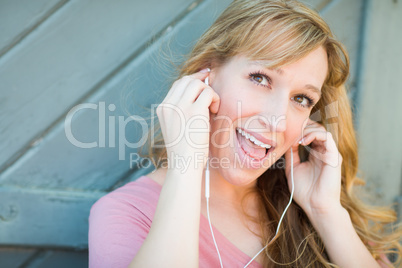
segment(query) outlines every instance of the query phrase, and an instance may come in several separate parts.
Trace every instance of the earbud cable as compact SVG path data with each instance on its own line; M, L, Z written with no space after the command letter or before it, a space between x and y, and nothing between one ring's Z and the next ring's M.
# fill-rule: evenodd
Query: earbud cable
M223 268L222 260L214 235L210 218L209 211L209 195L210 197L209 188L209 157L207 160L207 165L205 175L205 194L207 206L207 212L208 220L215 247L217 251L220 263L221 268ZM292 201L293 197L294 189L293 168L293 153L292 148L290 148L291 152L291 180L292 188L289 202L286 207L282 214L277 227L275 235L266 246L259 251L244 267L245 268L264 250L267 246L277 235L284 216L290 205Z

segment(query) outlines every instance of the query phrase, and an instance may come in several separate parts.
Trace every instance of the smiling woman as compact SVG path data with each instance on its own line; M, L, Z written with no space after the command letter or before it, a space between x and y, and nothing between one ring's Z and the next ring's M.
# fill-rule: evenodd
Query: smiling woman
M328 66L326 53L323 48L319 47L303 58L287 65L282 67L279 72L268 68L251 64L249 59L245 56L235 56L223 65L215 67L213 62L209 77L211 86L220 97L220 105L218 113L212 115L211 126L211 133L220 133L211 138L210 155L219 159L228 158L232 164L236 161L235 157L244 150L254 168L236 169L224 169L219 172L225 178L235 178L236 176L253 181L265 171L261 166L270 167L278 159L274 156L282 156L290 147L294 143L302 137L303 124L307 122L312 107L321 96L304 85L313 84L317 88L321 88L326 78ZM271 148L265 156L265 149L250 142L243 138L239 139L242 150L234 150L234 143L229 146L222 147L236 130L239 126L246 134L252 134L252 138L256 139L265 144L275 142L275 148ZM263 142L266 138L271 142ZM227 128L232 130L223 132ZM255 132L260 133L257 138ZM236 106L238 102L242 107ZM237 184L233 179L232 183Z
M318 14L297 1L273 0L237 0L232 3L198 41L180 70L180 74L157 109L158 126L161 131L154 144L164 144L163 149L149 147L149 157L159 164L156 171L126 185L103 197L92 207L90 219L89 245L90 267L157 267L272 267L282 265L294 267L371 267L386 266L389 262L384 253L395 252L400 263L401 247L398 241L402 233L401 229L385 232L385 225L396 220L393 210L367 207L354 195L354 185L361 182L356 176L358 163L356 139L352 121L352 114L344 84L349 74L349 58L343 47L333 36L328 26ZM177 165L177 157L189 160L190 166L184 170ZM183 128L192 131L191 139L179 136ZM205 176L210 179L210 189L202 187ZM293 201L282 220L282 216L292 195L294 189ZM331 127L333 117L337 119L338 128ZM160 159L169 162L169 168L164 167ZM204 198L210 196L211 206ZM320 120L314 121L318 113Z

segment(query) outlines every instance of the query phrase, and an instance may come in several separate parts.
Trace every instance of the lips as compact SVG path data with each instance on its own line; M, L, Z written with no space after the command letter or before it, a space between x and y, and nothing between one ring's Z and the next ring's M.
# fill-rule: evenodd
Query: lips
M277 146L276 142L270 139L266 138L259 134L248 130L243 129L245 128L239 127L237 128L239 128L243 131L253 136L260 141L271 146L271 147L275 147Z
M267 152L267 149L262 147L255 144L245 137L243 136L239 133L237 133L237 137L241 148L245 151L246 154L254 159L259 160L265 157Z
M271 148L266 151L264 156L263 156L259 158L254 157L244 150L244 149L241 144L245 142L246 138L241 135L236 128L236 135L238 143L238 151L242 161L245 161L249 163L249 167L255 168L259 168L263 167L263 163L265 159L267 159L271 153L275 148L274 145L277 145L274 141L264 138L262 142L264 141L268 143L265 143L271 145ZM258 145L253 144L254 147L258 147ZM252 133L248 131L247 131L246 132L250 134ZM245 131L242 127L241 130ZM250 142L251 144L251 141L247 141Z

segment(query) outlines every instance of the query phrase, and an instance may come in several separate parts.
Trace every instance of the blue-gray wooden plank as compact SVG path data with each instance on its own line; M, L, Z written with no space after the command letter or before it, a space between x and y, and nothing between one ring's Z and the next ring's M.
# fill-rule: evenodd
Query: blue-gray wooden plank
M43 250L40 255L25 264L24 263L24 268L55 268L53 267L62 268L81 268L88 267L88 250L77 251L55 250Z
M14 268L19 267L33 255L36 251L36 249L26 249L6 247L0 247L0 267L3 268Z
M98 106L96 110L87 109L74 117L73 125L73 132L78 140L88 142L99 141L98 127L100 104L105 101L105 116L106 121L112 116L115 120L115 124L106 123L105 148L82 149L72 145L66 137L63 124L59 124L51 133L35 144L36 146L3 174L0 177L2 183L61 189L67 187L77 189L94 189L107 190L130 169L130 154L136 151L125 148L124 161L119 160L119 154L122 150L118 147L110 148L108 141L108 129L113 125L116 135L115 145L119 146L118 133L119 135L118 117L122 115L126 119L121 100L128 102L128 97L133 98L134 102L143 104L158 103L155 99L149 99L150 95L143 92L154 92L163 85L167 85L165 71L158 66L158 59L149 60L159 56L155 55L148 58L141 57L142 62L135 61L105 84L95 95L86 101ZM180 34L179 38L184 38L181 42L188 44L200 34L206 26L196 22L188 34ZM125 131L132 134L126 139L137 142L142 135L138 132L139 124L130 123ZM223 3L220 10L218 6L209 8L205 15L209 16L218 14L226 4ZM115 105L117 110L110 112L107 108L110 104ZM131 109L131 113L140 113L139 109ZM137 93L131 95L128 91L135 89ZM183 49L182 53L188 49L189 45L179 49ZM322 2L315 1L313 4L317 5ZM193 38L189 39L189 34L192 34ZM129 95L122 98L125 93Z
M38 0L34 1L28 0L1 0L0 5L0 55L4 54L6 50L10 48L36 27L59 7L68 0Z
M67 191L48 191L36 189L29 190L17 188L0 187L0 232L1 244L9 245L42 246L66 246L78 248L87 248L88 217L90 208L95 201L103 195L103 193L91 193Z
M130 153L136 153L135 149L124 147L123 149L119 148L119 133L124 133L118 128L119 117L129 118L125 112L126 105L130 113L138 113L143 111L138 105L148 106L152 103L160 103L163 99L163 93L167 91L168 78L171 73L172 68L159 65L165 63L160 60L160 43L156 43L147 49L107 82L94 95L82 102L97 105L97 110L85 109L74 115L72 123L72 131L76 139L85 142L99 142L98 132L99 110L101 102L105 102L106 123L105 146L87 149L76 147L67 139L64 126L64 122L60 122L54 129L13 165L0 175L1 184L11 184L23 187L36 187L58 189L65 189L108 190L123 175L130 171ZM171 40L170 49L172 53L183 53L189 50L191 46L204 30L231 1L221 1L209 0L202 3L184 18L165 36L165 40ZM124 138L132 142L138 141L142 136L139 124L131 123L127 125ZM116 147L110 147L108 134L110 125L114 125ZM119 160L119 154L125 149L124 160ZM116 109L111 113L108 108L110 104L115 105ZM109 116L115 118L115 123L109 124Z
M25 155L23 159L11 168L12 172L5 172L8 184L15 184L14 188L3 185L0 189L0 204L3 204L2 216L3 220L0 226L0 235L3 239L2 243L10 245L38 245L76 247L82 248L87 246L87 234L88 226L87 219L91 205L105 192L93 192L73 191L83 185L88 188L95 189L101 189L116 183L113 173L118 173L120 168L128 170L127 162L120 166L116 150L104 163L102 159L111 152L102 152L101 147L96 150L83 149L77 150L66 140L63 121L44 138L43 142ZM128 86L129 93L135 86L136 92L133 96L139 97L144 91L163 90L154 83L156 79L162 81L166 76L166 70L154 69L152 63L159 54L160 42L152 45L137 57L95 94L88 101L106 100L113 104L115 99L118 105L120 96L126 89L127 82L136 79L136 83ZM176 24L164 38L171 39L171 51L174 53L178 51L182 52L189 49L189 44L195 40L229 2L209 0L204 2ZM96 123L91 116L91 111L86 110L76 116L75 124L82 120L81 125L89 129L97 129ZM79 169L89 165L97 165L101 163L99 174L83 176ZM143 105L154 99L150 95L149 99L136 99ZM37 163L41 165L40 175L35 174L38 170L32 169ZM37 189L38 187L47 188L63 188L63 191ZM73 167L68 167L70 160L78 158ZM63 170L70 172L77 171L71 179ZM45 177L53 175L47 171L55 172L62 177ZM26 166L25 175L15 175ZM80 166L79 161L85 163Z
M121 169L128 170L128 161L122 164L117 161L118 151L112 148L109 152L103 150L108 148L96 148L96 150L82 149L75 151L65 137L63 121L50 130L48 134L2 175L3 183L13 184L19 187L38 187L58 189L65 189L72 192L62 192L64 196L74 195L74 189L91 189L107 190L114 182ZM119 103L120 94L130 92L133 88L146 90L152 92L158 88L154 81L162 82L166 75L166 70L154 70L153 67L158 66L149 61L157 55L157 44L137 57L127 66L110 79L94 94L82 101L98 103L105 100L106 104L116 104L116 114L110 113L106 115L124 115L122 107ZM49 217L45 217L45 223L41 226L49 226L48 230L43 229L41 238L37 237L33 238L22 231L19 240L14 240L9 236L10 243L47 245L77 246L82 247L82 228L88 228L79 224L75 228L71 227L88 212L82 211L72 214L73 220L66 222L60 220L75 207L72 205L55 209L57 206L50 200L44 201L38 195L44 196L53 195L52 190L45 193L35 195L35 198L21 199L21 207L37 205L45 210L48 210L50 215L54 214L58 220L54 223ZM176 26L172 28L172 32L181 34L175 36L173 51L186 51L190 43L204 30L198 24L207 25L213 20L207 16L219 14L219 10L212 5L227 5L222 2L205 1ZM97 123L92 119L97 119L96 111L86 110L77 114L73 122L77 128L76 136L90 142L97 139ZM3 210L3 217L14 220L16 211L27 222L39 222L40 216L30 215L26 209L18 210L19 207L9 203ZM56 236L60 234L51 226L59 224L66 228L66 234L71 236L63 245ZM13 195L9 188L3 195L5 201L21 196L29 197L29 194ZM7 224L7 233L17 233L25 227L20 224L14 227ZM92 197L80 201L82 206L88 210L93 201ZM152 98L143 100L135 99L145 105L149 104ZM101 160L110 153L115 154L110 159ZM134 92L131 96L138 98L138 94ZM94 133L85 131L85 129L93 129ZM71 166L67 164L76 159ZM67 173L73 174L72 178ZM4 230L0 229L2 235ZM104 193L97 193L99 196Z
M356 0L352 1L346 0L336 0L338 1L333 1L322 10L322 15L331 28L336 38L342 42L346 47L350 57L350 76L348 80L348 85L353 91L356 83L357 65L360 50L360 40L361 36L360 32L363 13L363 0Z
M170 20L186 8L193 1L189 0L160 1L156 0L142 1L132 1L128 0L110 1L105 0L93 1L71 1L65 4L14 47L0 58L0 125L0 170L15 160L35 138L39 136L81 98L87 94L99 83L125 61L127 57L138 49L150 38L167 24Z
M364 24L364 36L362 50L361 74L360 74L356 99L358 110L357 125L359 152L359 173L367 182L366 187L370 196L374 196L376 205L389 205L394 203L396 197L402 194L401 168L402 158L402 141L401 137L402 127L401 121L402 115L402 106L400 102L402 98L402 88L400 80L402 73L402 55L401 51L402 43L401 29L402 25L402 8L401 1L368 0L366 5L367 13ZM378 142L381 146L372 146Z

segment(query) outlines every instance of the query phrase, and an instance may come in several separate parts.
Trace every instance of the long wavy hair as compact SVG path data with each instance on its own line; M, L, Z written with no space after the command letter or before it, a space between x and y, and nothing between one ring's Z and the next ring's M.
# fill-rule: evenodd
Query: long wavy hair
M218 67L224 64L235 55L244 54L251 60L263 60L269 62L268 68L275 68L295 62L321 46L325 48L328 58L328 73L322 89L322 96L311 112L311 118L320 123L333 135L342 158L342 181L341 204L349 213L356 232L376 260L381 254L394 253L397 258L396 263L400 263L402 250L399 240L402 233L401 228L389 230L390 223L396 222L396 214L392 209L385 207L372 207L363 203L354 192L354 185L363 185L364 181L357 177L358 167L358 155L356 138L352 118L352 111L345 87L345 83L349 73L349 57L342 44L335 39L329 27L317 12L294 0L234 0L207 31L201 36L184 62L179 68L179 77L194 73L206 67ZM263 267L278 266L282 265L296 267L337 267L330 262L323 243L303 210L294 201L285 215L279 234L270 244L281 214L289 201L290 194L284 169L274 165L258 178L257 185L249 194L257 194L260 203L259 218L253 218L242 208L245 215L260 226L260 237L266 246ZM153 146L148 145L147 156L155 163L158 158L159 167L164 162L159 159L167 159L162 133L153 138ZM302 159L307 159L309 153L300 146L299 153ZM156 120L155 130L160 130L160 123ZM246 200L247 194L242 201Z

